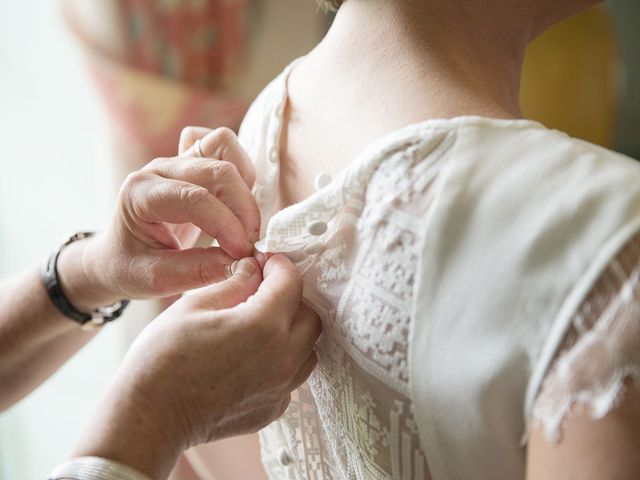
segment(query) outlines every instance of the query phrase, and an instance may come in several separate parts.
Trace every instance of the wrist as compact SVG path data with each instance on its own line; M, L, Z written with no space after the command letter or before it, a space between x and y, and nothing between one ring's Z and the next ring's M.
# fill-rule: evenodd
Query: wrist
M132 388L122 387L123 381L115 381L99 409L99 413L88 430L74 456L89 456L100 457L124 464L154 479L167 478L185 447L180 435L176 435L171 426L172 415L168 412L158 415L157 399L149 399L138 394L138 386L134 385Z
M80 311L88 313L98 308L110 305L120 300L119 295L102 280L100 273L105 270L100 266L99 237L91 237L71 244L62 250L59 256L57 266L61 287L66 297L73 306Z

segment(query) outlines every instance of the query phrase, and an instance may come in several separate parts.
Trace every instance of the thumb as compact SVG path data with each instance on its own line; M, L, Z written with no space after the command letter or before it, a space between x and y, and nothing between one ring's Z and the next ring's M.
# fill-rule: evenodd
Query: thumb
M263 271L264 279L256 293L246 302L261 309L264 315L292 320L300 305L303 291L302 279L294 264L284 255L279 253L271 256L267 260Z
M180 294L186 291L206 286L226 279L229 275L230 267L235 260L218 247L209 247L207 248L193 248L182 250L158 250L152 254L152 258L147 258L144 262L151 265L150 269L142 269L150 279L151 294L155 296L162 296Z
M232 264L232 275L227 279L211 286L201 289L194 294L199 300L199 304L204 307L217 310L235 307L237 305L244 302L250 297L256 293L262 281L262 275L260 267L257 261L252 257L246 257Z

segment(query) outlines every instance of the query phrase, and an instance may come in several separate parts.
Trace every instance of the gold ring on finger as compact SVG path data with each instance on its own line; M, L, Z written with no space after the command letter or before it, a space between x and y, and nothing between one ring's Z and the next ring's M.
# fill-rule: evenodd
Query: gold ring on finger
M205 156L202 150L201 145L201 139L197 139L194 145L194 150L196 157L204 158Z

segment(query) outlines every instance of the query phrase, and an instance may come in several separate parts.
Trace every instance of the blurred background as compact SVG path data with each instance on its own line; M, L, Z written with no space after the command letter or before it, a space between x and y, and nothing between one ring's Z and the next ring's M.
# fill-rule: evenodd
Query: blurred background
M330 21L311 0L28 0L4 3L0 15L0 279L42 260L69 233L86 229L101 230L107 220L117 188L124 176L153 158L174 155L180 130L189 124L238 127L246 107L263 86L293 59L309 50L322 36ZM554 28L531 44L521 90L525 116L640 159L640 3L635 0L617 0L591 10ZM133 335L156 313L157 305L142 302L132 307L125 318L110 327L41 388L0 418L0 479L42 479L55 464L67 456ZM204 478L187 468L176 479ZM217 478L238 478L222 471Z

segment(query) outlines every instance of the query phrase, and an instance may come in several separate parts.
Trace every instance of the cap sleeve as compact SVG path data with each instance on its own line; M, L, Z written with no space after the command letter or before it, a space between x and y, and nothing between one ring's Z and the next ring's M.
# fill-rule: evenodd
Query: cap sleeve
M560 440L563 420L568 416L574 407L586 409L594 419L602 418L620 403L625 393L625 381L631 379L636 386L640 386L640 234L638 234L620 251L601 276L572 319L571 326L543 382L542 387L535 401L529 424L542 426L547 440L554 442Z

